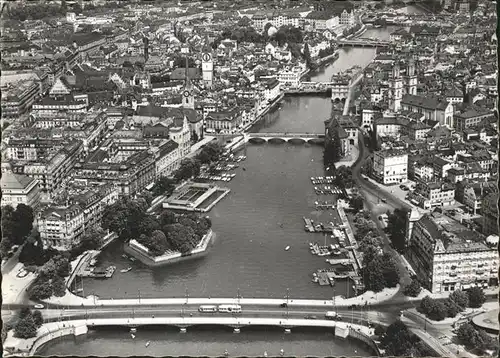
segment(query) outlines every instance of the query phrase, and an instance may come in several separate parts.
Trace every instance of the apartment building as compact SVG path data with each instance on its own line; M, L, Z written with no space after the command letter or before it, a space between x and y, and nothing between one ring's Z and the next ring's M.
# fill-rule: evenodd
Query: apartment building
M396 150L388 149L374 152L372 171L372 174L375 179L381 183L386 185L391 184L406 182L408 178L408 152L401 150Z
M416 189L408 194L408 199L413 203L425 209L429 209L437 207L453 205L455 202L455 187L447 183L437 182L425 183L427 182L421 182L416 185Z
M473 286L487 287L492 286L498 286L498 252L496 247L487 245L485 236L478 232L469 229L447 216L433 211L433 213L425 215L414 223L407 251L407 258L425 288L434 293L448 292L460 289L467 289Z
M74 139L69 141L61 148L56 148L48 154L45 159L28 162L29 161L12 161L10 165L12 173L17 174L23 174L38 180L42 193L48 198L60 187L63 182L69 178L72 170L76 163L83 156L83 141Z
M37 227L42 241L45 248L50 247L60 250L69 250L79 244L81 238L85 231L93 227L100 225L104 209L118 200L119 194L118 190L112 186L108 185L102 185L94 188L85 190L83 193L73 196L67 205L55 206L49 206L38 212L36 217Z

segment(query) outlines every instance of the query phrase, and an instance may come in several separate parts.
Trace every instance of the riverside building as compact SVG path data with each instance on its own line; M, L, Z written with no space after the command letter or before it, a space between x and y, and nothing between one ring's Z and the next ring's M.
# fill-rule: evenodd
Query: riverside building
M468 228L447 216L437 212L426 214L414 223L409 242L408 241L407 259L425 287L433 293L439 293L453 291L459 289L467 289L474 286L486 287L491 286L498 286L498 252L495 246L487 244L485 235Z

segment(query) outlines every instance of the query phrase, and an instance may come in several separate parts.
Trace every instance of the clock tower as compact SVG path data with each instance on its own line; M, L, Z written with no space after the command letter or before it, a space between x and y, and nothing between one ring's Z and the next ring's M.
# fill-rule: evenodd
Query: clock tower
M205 87L210 88L211 88L213 80L213 64L212 53L208 51L204 51L202 54L202 76Z
M185 84L182 93L182 106L183 108L194 109L194 87L189 77L189 69L187 57L186 58L185 79Z

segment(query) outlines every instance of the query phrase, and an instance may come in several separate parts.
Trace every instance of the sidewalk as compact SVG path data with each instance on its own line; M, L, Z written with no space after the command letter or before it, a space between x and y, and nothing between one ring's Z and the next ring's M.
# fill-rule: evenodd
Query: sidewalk
M116 306L162 305L181 305L186 303L186 298L181 298L121 299L109 299L101 300L97 297L91 296L84 298L73 294L68 291L64 297L52 297L43 301L47 304L66 306L78 306L82 307L105 306L111 307ZM378 293L368 291L361 295L356 297L346 299L336 295L335 300L318 300L296 299L289 299L287 303L291 306L302 306L323 307L327 308L335 306L341 306L348 307L352 305L373 305L393 298L399 290L399 286L391 289L385 289ZM188 298L188 303L201 305L206 304L237 304L278 306L286 301L283 299L248 298Z
M18 262L11 271L7 273L3 273L2 278L2 283L1 287L2 291L2 305L17 304L23 302L27 298L27 294L26 290L32 283L36 279L36 275L32 273L28 273L28 275L23 278L20 278L16 276L18 272L24 265Z

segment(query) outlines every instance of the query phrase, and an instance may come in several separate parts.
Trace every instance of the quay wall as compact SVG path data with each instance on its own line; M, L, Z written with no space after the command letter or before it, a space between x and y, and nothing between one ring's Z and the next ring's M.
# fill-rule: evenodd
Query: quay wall
M72 325L68 327L63 327L53 331L47 333L38 337L33 344L29 352L29 356L35 355L38 350L44 345L50 341L59 338L70 335L77 336L87 333L89 331L85 323L80 325Z
M366 334L362 332L359 330L353 329L352 326L349 330L348 337L362 342L372 350L372 352L376 354L376 356L380 356L381 354L380 350L376 343Z
M192 250L190 254L183 256L180 252L156 257L152 257L147 253L147 249L142 247L139 243L132 241L124 245L124 251L128 254L134 257L149 267L157 267L175 263L205 256L208 252L209 245L213 242L215 234L211 229L201 240L201 245Z

